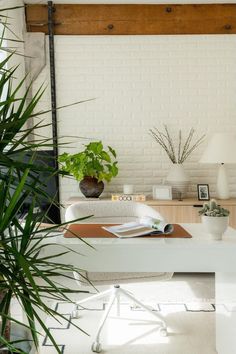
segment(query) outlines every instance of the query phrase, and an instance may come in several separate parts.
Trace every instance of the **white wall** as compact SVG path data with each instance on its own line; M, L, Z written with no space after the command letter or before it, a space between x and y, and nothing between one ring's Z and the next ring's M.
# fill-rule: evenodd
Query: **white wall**
M65 104L83 99L96 98L96 100L66 109L58 112L60 135L84 136L91 139L102 139L105 144L110 144L117 150L120 170L119 176L106 186L106 191L121 191L123 183L134 183L138 192L151 192L152 185L160 183L166 175L170 165L168 158L148 134L148 129L154 126L161 128L163 123L167 124L173 134L180 128L186 133L191 127L195 128L198 136L205 132L209 137L212 133L221 131L236 132L236 36L214 36L113 36L55 36L57 91L59 105ZM215 190L216 166L202 165L197 162L206 144L205 142L190 158L185 165L186 169L191 177L190 195L196 195L196 183L209 183L213 195ZM63 179L62 184L62 201L78 193L78 182ZM230 178L230 187L232 195L236 195L235 166L229 166ZM38 79L38 85L47 80L49 73L47 66ZM46 109L49 105L49 91L42 102ZM72 152L78 151L80 147L80 140L74 142Z
M21 55L24 54L24 45L25 21L24 15L23 0L0 0L0 8L2 9L11 8L17 6L22 6L22 8L12 10L4 11L3 15L8 17L7 21L9 30L7 28L4 35L8 40L7 45L18 54L12 56L12 57L8 63L8 67L14 67L18 66L18 67L15 73L15 78L21 80L25 75L25 66L24 57ZM25 86L23 85L21 91L20 89L19 94L24 94L25 90ZM13 80L13 87L19 84L18 80ZM16 41L10 41L12 40L18 40Z
M216 131L236 132L236 35L211 35L209 36L63 36L55 36L56 62L56 70L58 105L61 105L84 99L96 98L96 100L66 109L58 112L59 124L59 135L64 136L83 136L91 139L101 139L106 144L110 144L117 150L120 170L119 176L106 186L106 192L121 191L124 183L134 183L137 192L151 193L152 185L161 183L168 171L170 164L166 155L148 134L148 129L154 126L161 128L163 123L167 124L174 135L180 127L186 134L191 127L195 128L198 136L205 132L209 138ZM196 183L209 183L211 194L214 195L217 166L199 164L198 160L206 144L206 142L190 157L185 166L191 178L189 195L196 196ZM74 195L78 195L78 183L72 179L64 179L61 186L62 202ZM39 76L34 86L34 91L43 83L49 84L49 63ZM236 197L236 169L232 164L229 169L231 195ZM49 86L39 108L45 109L50 108ZM60 149L75 152L81 148L81 139L74 138L71 150L68 148ZM50 135L51 129L46 132Z

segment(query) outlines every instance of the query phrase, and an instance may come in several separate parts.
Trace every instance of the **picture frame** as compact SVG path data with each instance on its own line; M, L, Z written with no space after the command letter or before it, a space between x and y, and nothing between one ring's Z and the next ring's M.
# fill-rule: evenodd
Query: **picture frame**
M153 187L153 199L156 200L172 200L172 187L168 185L156 185L154 186Z
M197 184L198 200L206 201L210 200L209 185L207 184Z

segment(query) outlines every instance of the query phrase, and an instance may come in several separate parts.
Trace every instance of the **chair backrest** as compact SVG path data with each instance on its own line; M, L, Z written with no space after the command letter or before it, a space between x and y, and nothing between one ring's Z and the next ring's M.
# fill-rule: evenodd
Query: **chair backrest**
M96 201L88 201L78 202L68 207L65 214L65 221L71 221L81 217L84 217L90 215L94 215L90 218L86 219L81 222L85 223L123 223L131 221L136 221L140 218L144 216L148 216L162 220L163 218L160 213L149 206L141 203L133 202L122 202L105 201L100 200Z

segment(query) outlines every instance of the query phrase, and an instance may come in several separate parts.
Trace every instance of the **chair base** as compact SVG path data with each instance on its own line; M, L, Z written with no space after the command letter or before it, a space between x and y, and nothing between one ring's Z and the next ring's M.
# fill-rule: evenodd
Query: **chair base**
M73 311L72 316L74 318L79 318L79 306L86 302L105 297L105 296L110 295L110 298L106 309L101 319L97 332L95 336L95 340L92 345L91 350L94 352L99 353L103 350L100 342L100 335L103 328L106 320L115 301L117 306L117 316L120 316L120 299L121 295L127 298L137 305L139 306L156 318L158 320L157 323L160 324L159 333L161 336L166 337L168 334L166 325L162 317L154 312L147 306L141 302L132 295L127 291L120 287L119 285L115 285L113 288L103 292L97 294L77 302L76 303L76 309Z

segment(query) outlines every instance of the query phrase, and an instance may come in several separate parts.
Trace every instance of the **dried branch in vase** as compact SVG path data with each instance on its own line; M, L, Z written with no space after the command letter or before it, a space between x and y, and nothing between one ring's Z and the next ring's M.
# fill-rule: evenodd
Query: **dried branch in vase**
M170 135L167 125L164 125L164 132L161 132L158 128L154 127L154 128L149 130L151 135L164 150L167 154L170 160L174 163L182 164L197 147L201 144L205 137L205 134L198 139L194 142L192 142L195 131L193 128L191 128L185 141L183 141L182 132L180 129L178 135L178 140L177 155L174 145L173 139Z

